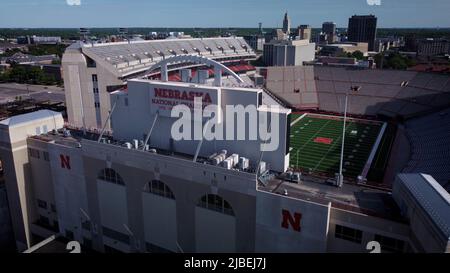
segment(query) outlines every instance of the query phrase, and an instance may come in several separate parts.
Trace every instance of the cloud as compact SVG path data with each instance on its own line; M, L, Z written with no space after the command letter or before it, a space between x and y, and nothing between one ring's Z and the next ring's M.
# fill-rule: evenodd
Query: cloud
M80 6L81 4L81 0L66 0L67 5L72 6Z

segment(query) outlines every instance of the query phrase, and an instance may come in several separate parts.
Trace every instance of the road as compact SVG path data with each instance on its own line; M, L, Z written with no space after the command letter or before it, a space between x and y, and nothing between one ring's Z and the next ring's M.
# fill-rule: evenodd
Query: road
M0 104L15 100L16 97L20 96L25 99L30 97L38 101L46 101L48 100L52 102L65 102L65 98L64 89L56 86L50 86L32 85L12 83L2 83L0 86Z

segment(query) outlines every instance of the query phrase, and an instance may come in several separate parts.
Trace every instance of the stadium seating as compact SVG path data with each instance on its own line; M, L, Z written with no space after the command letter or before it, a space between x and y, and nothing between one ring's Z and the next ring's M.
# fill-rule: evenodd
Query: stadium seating
M450 76L423 72L362 69L354 69L337 67L315 66L300 66L296 67L268 67L266 87L296 108L303 109L308 107L295 93L313 92L317 94L319 110L334 112L342 112L342 108L339 102L352 85L361 87L357 94L351 94L350 105L350 113L358 115L374 115L381 114L393 117L400 116L406 119L429 113L438 107L445 107L450 106Z
M252 59L256 58L256 54L242 37L227 37L225 38L184 39L172 39L160 40L127 42L96 44L83 44L81 47L82 51L96 61L105 61L113 66L118 72L123 74L138 73L150 67L164 58L172 56L189 54L194 55L200 55L220 61L225 59L230 60Z
M403 172L420 172L430 174L440 183L445 187L450 181L450 108L445 110L422 117L412 119L406 122L406 132L411 144L411 158Z

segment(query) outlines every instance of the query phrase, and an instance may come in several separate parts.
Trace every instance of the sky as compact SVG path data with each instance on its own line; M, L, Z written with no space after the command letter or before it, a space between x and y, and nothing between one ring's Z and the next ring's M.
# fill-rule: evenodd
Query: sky
M450 27L450 0L0 0L0 28L28 28L47 27L51 28L108 27L257 27L260 21L264 27L281 27L283 15L287 10L292 22L292 27L302 24L308 24L314 27L320 27L323 21L334 21L338 27L347 27L348 18L355 14L375 14L378 18L378 27L442 27ZM381 2L379 6L375 4Z

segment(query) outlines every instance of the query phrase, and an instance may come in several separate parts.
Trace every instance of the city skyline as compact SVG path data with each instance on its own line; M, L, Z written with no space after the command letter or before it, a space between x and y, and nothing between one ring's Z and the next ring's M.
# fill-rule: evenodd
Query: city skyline
M393 1L381 0L381 5L369 5L366 0L344 0L344 4L329 0L305 0L301 1L287 0L281 2L272 0L246 0L242 1L230 0L196 0L194 4L179 0L173 1L151 1L136 0L131 3L117 0L44 0L40 1L32 0L3 0L2 7L7 11L0 19L0 27L7 28L40 28L119 27L256 27L259 21L267 28L282 27L283 14L287 11L292 22L292 28L302 24L308 24L315 28L319 28L326 21L332 21L336 23L338 28L347 27L349 17L355 14L375 14L379 19L378 28L443 28L450 27L450 19L446 14L450 7L450 2L443 0L432 0L427 2L416 0L403 0ZM185 16L179 16L179 10L185 11ZM236 9L237 4L240 8Z

